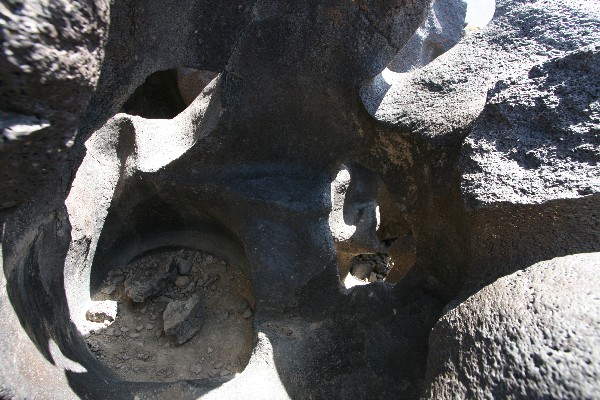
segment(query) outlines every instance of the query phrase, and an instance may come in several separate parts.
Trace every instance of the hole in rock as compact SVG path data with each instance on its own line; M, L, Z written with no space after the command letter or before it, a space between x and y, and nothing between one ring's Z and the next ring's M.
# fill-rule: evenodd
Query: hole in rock
M399 238L385 241L383 243L386 247L386 251L377 253L365 254L360 254L351 258L348 262L347 272L343 278L343 283L346 288L378 282L383 282L389 284L396 284L403 278L416 262L416 249L414 241L410 233Z
M342 164L331 186L332 207L329 220L330 228L335 241L338 259L338 269L340 280L346 288L377 282L395 284L401 280L416 262L416 246L411 228L404 215L406 209L405 200L400 193L392 194L378 174L357 163Z
M143 254L126 265L109 270L93 298L93 305L86 314L89 334L84 336L89 348L96 358L119 376L128 381L165 382L194 379L217 379L234 376L245 368L249 361L254 342L253 313L255 302L251 283L238 266L226 262L211 254L195 250L168 248Z
M172 119L184 110L218 74L216 72L200 70L189 68L178 68L170 70L158 71L148 76L142 85L137 88L123 106L121 112L150 119Z
M491 20L495 11L495 0L468 0L464 3L459 1L434 0L427 16L421 25L405 45L382 73L384 80L390 83L399 78L397 73L406 73L424 67L454 47L467 34L478 31L486 26Z
M495 0L466 0L467 4L467 9L465 21L467 31L477 30L484 27L492 20L495 10Z

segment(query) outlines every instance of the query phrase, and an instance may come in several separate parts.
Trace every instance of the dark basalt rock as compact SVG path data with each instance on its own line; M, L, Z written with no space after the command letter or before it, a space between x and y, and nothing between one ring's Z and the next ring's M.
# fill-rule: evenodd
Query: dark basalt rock
M449 305L431 333L427 377L424 397L440 399L456 398L567 398L590 399L595 397L599 388L597 367L594 360L600 340L597 329L600 324L597 293L600 287L597 271L600 266L600 252L563 257L541 262L496 281L461 302L454 302Z
M181 345L190 339L197 332L202 328L204 318L202 305L198 297L193 296L186 300L174 300L168 303L163 315L164 327L164 332L168 335L174 336L177 344Z
M2 173L0 181L0 222L20 205L43 189L64 162L67 149L72 145L79 121L96 86L103 56L103 47L109 19L109 5L107 0L85 0L66 3L58 1L21 0L7 0L2 3L0 10L0 128L4 140L0 147L0 169ZM7 127L15 115L22 120L40 120L44 123L35 123L22 135L18 137L8 134Z
M598 360L583 357L580 347L597 340L564 342L579 356L571 365L580 370L556 386L531 368L516 385L494 381L498 374L461 376L474 370L453 358L457 353L514 372L515 364L504 357L513 342L521 355L557 344L542 335L530 344L526 328L502 344L503 321L521 316L543 332L566 332L575 315L566 311L567 326L549 316L553 308L546 302L534 317L522 288L543 277L538 272L517 274L482 289L499 278L555 256L598 251L597 138L596 42L600 40L600 9L596 2L498 0L495 18L488 27L469 36L425 66L405 74L380 74L423 22L429 1L272 0L215 2L200 0L113 1L97 86L82 116L68 160L47 190L14 212L4 226L0 305L0 397L17 398L415 398L489 395L496 387L509 395L563 395L567 386L584 396L595 386ZM238 266L251 280L256 302L242 312L253 319L257 344L244 372L211 380L167 382L130 382L112 373L88 348L84 340L86 313L110 272L158 249L197 248ZM385 252L399 263L387 273L400 281L394 286L379 282L347 289L340 282L355 255ZM485 335L499 345L485 352L477 342L477 316L486 321ZM563 265L560 271L580 288L589 272ZM217 73L209 83L184 79L190 69ZM509 166L516 165L531 184L530 190L513 197L524 180L511 175ZM543 183L561 183L560 173L569 173L568 186L547 188ZM217 290L216 278L208 276L202 288ZM592 313L599 307L584 294L585 309ZM166 275L187 271L175 261ZM491 298L494 312L477 308ZM551 363L541 354L532 366ZM475 343L451 341L471 335ZM515 314L502 313L507 301Z

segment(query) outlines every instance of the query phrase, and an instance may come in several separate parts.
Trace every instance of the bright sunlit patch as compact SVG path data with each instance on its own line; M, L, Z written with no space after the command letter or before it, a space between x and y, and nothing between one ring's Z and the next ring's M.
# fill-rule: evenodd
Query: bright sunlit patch
M86 320L81 322L79 326L81 334L86 335L95 330L104 329L111 325L115 319L117 314L117 308L118 304L117 301L109 300L104 300L102 301L91 301L87 307Z
M391 86L392 85L397 82L401 75L400 73L395 72L391 70L386 67L381 73L381 76L387 84Z
M357 229L355 225L349 225L344 222L344 214L343 214L345 198L345 194L350 184L351 178L349 170L344 166L337 174L335 179L331 184L331 202L332 200L331 210L329 218L329 224L332 235L338 241L342 241L347 240L353 236Z
M356 286L366 285L370 283L369 282L368 280L361 280L355 277L350 273L349 272L343 282L344 285L346 289L349 289Z
M467 24L466 30L469 31L481 29L487 25L491 20L494 14L495 8L495 0L467 0L467 12L465 20Z
M56 343L52 339L49 342L49 350L52 357L57 367L77 373L86 373L87 369L80 364L65 357Z

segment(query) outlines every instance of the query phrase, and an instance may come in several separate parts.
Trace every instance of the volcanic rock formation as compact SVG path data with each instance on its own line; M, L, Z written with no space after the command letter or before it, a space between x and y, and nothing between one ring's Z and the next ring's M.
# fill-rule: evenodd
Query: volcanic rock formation
M79 121L67 158L45 189L11 214L4 225L0 285L0 398L318 399L325 398L530 398L557 397L590 398L600 391L598 341L597 260L600 249L599 97L600 7L596 1L536 0L497 0L495 17L485 29L467 34L450 50L411 64L411 71L399 74L385 68L409 42L428 14L428 0L239 0L224 2L197 0L135 0L62 7L59 0L44 2L7 1L0 6L4 58L0 66L3 81L23 88L18 97L1 88L2 106L30 125L68 131L55 121L63 110ZM217 337L225 325L205 323L203 317L253 323L254 345L247 366L205 375L206 353L187 353L185 370L195 379L141 381L111 369L98 355L105 342L89 339L115 322L128 336L117 339L135 346L162 319L155 317L144 326L145 304L181 304L193 298L184 336ZM72 56L67 83L38 92L31 87L59 57L44 52L37 61L33 45L15 53L18 40L8 35L28 27L26 39L38 31ZM237 311L219 309L216 293L229 294L232 264L251 283L252 291ZM347 287L341 281L372 253L386 265L371 264L374 283ZM203 262L218 271L199 279L199 266L184 258L162 263L156 253L201 251ZM464 24L464 2L439 0L433 10L450 9L448 27ZM118 294L122 283L130 295L111 308L106 296ZM26 66L24 59L39 69L22 78L9 72ZM188 342L154 341L184 351ZM151 272L133 280L131 264ZM159 359L140 351L136 365ZM143 280L154 283L149 291L135 291ZM87 53L90 69L75 62ZM183 363L183 359L165 357L162 363ZM212 302L199 303L209 288ZM67 98L82 108L69 108ZM211 355L215 348L200 343Z

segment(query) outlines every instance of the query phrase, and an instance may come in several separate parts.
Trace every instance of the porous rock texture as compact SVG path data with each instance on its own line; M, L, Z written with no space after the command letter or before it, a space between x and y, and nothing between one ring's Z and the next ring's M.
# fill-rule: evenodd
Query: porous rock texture
M11 215L4 228L0 307L0 361L0 396L22 398L394 398L427 397L438 367L436 335L426 339L448 301L459 311L461 302L498 278L555 256L598 250L597 142L597 80L583 88L572 68L592 78L596 65L585 70L585 59L594 60L600 35L600 6L595 2L498 0L495 18L487 28L464 37L456 46L423 67L404 74L381 73L424 20L429 1L268 0L217 2L198 0L112 1L109 26L97 87L84 113L67 163L49 189ZM118 377L90 353L82 337L86 311L107 274L145 253L162 248L197 248L240 266L252 281L256 302L254 317L256 344L248 366L240 375L208 381L131 383ZM381 230L410 251L411 269L401 271L403 278L395 287L379 283L348 289L341 287L337 263L361 253L382 251ZM502 169L511 162L502 152L519 155L523 140L526 147L574 149L574 165L562 151L548 152L528 172L527 183L557 177L544 172L547 165L572 172L567 188L546 189L541 195L505 196L524 180L504 183L512 174ZM549 380L524 379L519 393L554 393ZM217 73L190 103L199 86L183 76L192 69ZM598 364L594 361L584 374L570 380L585 395ZM455 354L471 352L459 341L448 341L444 350ZM487 147L488 137L508 136L504 147ZM480 314L491 332L500 329L492 314ZM467 315L453 335L458 338L470 329ZM440 398L470 397L450 388ZM518 337L518 349L529 350L528 337ZM548 124L532 127L537 110ZM546 330L552 331L555 320L540 318ZM529 307L516 300L515 312ZM502 114L499 124L488 118ZM487 159L501 159L489 168ZM557 104L553 96L569 100Z
M598 312L600 305L600 280L598 276L600 265L600 253L588 253L557 258L537 263L525 269L499 279L461 302L451 302L431 333L425 398L475 398L479 399L518 398L592 399L598 396L600 374L596 365L600 350L600 316Z
M71 144L80 118L92 94L98 79L109 15L109 0L89 0L77 1L5 0L0 5L0 128L2 135L0 146L0 194L0 222L4 221L5 216L44 187L50 178L64 161L66 151ZM16 127L20 135L11 134Z

